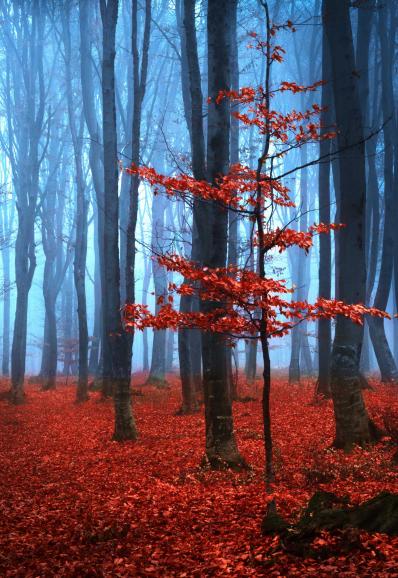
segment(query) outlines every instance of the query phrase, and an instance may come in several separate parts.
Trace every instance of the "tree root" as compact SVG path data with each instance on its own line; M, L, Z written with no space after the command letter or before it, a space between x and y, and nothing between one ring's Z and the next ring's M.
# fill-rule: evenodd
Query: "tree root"
M263 534L279 534L285 549L289 552L299 555L306 556L315 554L310 545L320 532L325 530L331 532L338 530L358 529L367 531L371 533L385 533L393 536L398 535L398 494L383 492L358 506L351 506L347 499L340 498L330 492L318 491L313 495L308 504L298 523L294 525L290 525L282 518L278 514L265 516L262 527Z

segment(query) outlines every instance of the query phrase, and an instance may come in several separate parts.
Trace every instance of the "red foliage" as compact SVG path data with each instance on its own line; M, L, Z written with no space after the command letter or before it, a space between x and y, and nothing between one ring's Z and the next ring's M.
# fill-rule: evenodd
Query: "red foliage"
M162 391L143 387L144 397L136 397L136 414L141 437L135 444L120 444L109 441L113 418L111 402L100 402L96 394L86 405L74 406L74 388L61 386L56 392L43 393L34 385L28 386L28 404L15 407L0 400L1 437L0 447L0 575L6 577L30 577L231 576L259 576L370 577L395 576L398 565L398 538L358 533L352 536L342 532L332 537L326 534L317 539L317 546L330 546L330 555L322 560L296 558L286 554L278 539L262 538L259 529L266 502L263 486L263 463L261 409L259 401L235 404L235 421L239 447L254 469L250 473L214 472L197 468L203 449L203 415L177 417L172 414L180 406L179 387L174 376L169 376L173 389ZM350 456L329 449L333 434L333 416L330 402L312 403L313 385L290 386L278 379L271 398L276 450L275 456L279 506L282 514L295 518L312 493L320 488L349 496L354 503L363 501L383 490L398 491L398 471L390 464L394 449L387 439L368 449L356 449ZM368 407L379 424L386 409L398 411L396 391L391 387L375 385L376 391L366 393ZM256 395L256 389L250 390L241 383L241 395ZM345 552L348 539L354 543L353 552Z
M236 267L210 268L173 254L159 257L158 262L168 270L179 273L185 280L182 286L173 285L169 291L181 294L192 292L191 283L197 288L201 302L211 302L210 312L181 312L173 307L173 294L168 295L167 305L162 297L158 304L162 305L154 316L147 306L134 303L128 304L124 307L125 329L142 329L149 327L157 329L193 327L226 334L232 337L269 337L286 335L302 319L312 320L342 315L361 325L365 314L388 318L387 313L359 304L345 304L341 301L318 298L314 304L281 298L292 292L284 280L265 276L265 259L272 256L272 250L283 251L294 245L307 252L312 247L314 234L327 233L345 226L338 224L314 224L306 231L297 231L288 227L289 223L280 227L274 224L275 205L294 206L287 187L282 184L282 175L274 176L272 167L274 158L287 154L292 147L301 146L310 141L331 138L332 134L323 135L319 134L320 124L311 121L313 116L318 116L321 109L317 104L305 112L292 111L284 115L270 108L270 99L279 91L303 92L316 90L322 81L306 87L292 82L282 82L278 89L244 87L237 91L231 90L220 91L216 99L216 106L225 98L239 103L248 110L234 114L245 125L255 126L276 147L273 156L269 156L269 145L260 158L257 171L240 164L233 165L227 175L220 176L215 184L197 180L186 174L166 176L149 167L133 166L125 170L131 174L137 174L153 188L155 195L161 190L168 196L183 198L195 197L202 200L215 202L226 209L233 210L255 223L249 241L252 252L257 246L258 273ZM262 169L270 159L268 173ZM255 315L260 310L262 315Z
M157 300L161 306L156 314L152 314L147 306L134 303L126 305L124 309L125 326L127 330L133 327L140 330L150 327L157 329L192 327L223 333L236 337L246 337L256 335L260 328L261 321L255 314L259 309L264 311L267 317L267 328L268 336L282 336L287 334L293 326L303 319L333 318L337 315L342 315L361 325L365 314L390 318L387 313L359 304L346 305L342 301L318 298L313 305L305 301L288 300L282 297L291 294L293 290L286 286L285 280L273 278L262 278L255 272L233 266L212 269L200 266L180 256L172 254L159 257L158 262L168 270L180 273L185 279L197 285L201 300L219 303L219 307L207 313L199 312L181 312L173 307L173 294L192 293L192 287L186 283L179 286L174 283L169 285L169 295L166 304L163 297ZM299 233L289 229L273 231L269 243L282 249L290 244L300 245L303 249L311 245L314 232L328 231L332 226L321 225L312 227L308 233Z

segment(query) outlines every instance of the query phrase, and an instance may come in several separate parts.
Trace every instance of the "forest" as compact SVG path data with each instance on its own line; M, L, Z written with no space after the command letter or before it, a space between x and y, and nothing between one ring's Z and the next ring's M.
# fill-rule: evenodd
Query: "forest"
M398 230L394 224L398 211L398 0L0 0L0 576L25 578L68 577L182 577L231 576L398 577Z

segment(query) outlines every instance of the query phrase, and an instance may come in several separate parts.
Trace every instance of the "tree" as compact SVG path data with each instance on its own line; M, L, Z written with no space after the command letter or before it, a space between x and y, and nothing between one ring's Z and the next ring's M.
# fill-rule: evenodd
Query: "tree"
M331 344L331 320L326 318L318 320L318 361L319 369L317 387L317 393L329 399L331 395L330 388ZM319 215L320 221L326 224L330 224L330 208L331 202L330 179L330 163L327 158L331 150L331 141L327 139L320 139L319 152L321 157L326 156L326 161L320 164L318 176L319 182ZM332 276L331 243L330 236L324 234L319 241L319 295L327 299L331 297ZM333 103L330 82L326 82L322 87L321 134L327 132L332 124L332 113ZM330 79L330 58L325 29L323 27L322 34L322 78Z
M211 101L208 108L206 173L208 183L216 184L220 176L227 173L229 169L230 127L230 113L228 100L224 100L217 104L216 99L219 92L230 88L231 76L231 26L229 2L209 0L208 4L207 19L208 77L208 97ZM206 421L206 457L213 466L228 464L235 467L240 467L244 464L237 448L233 427L232 406L227 367L228 355L225 341L218 333L204 332L202 336L203 385ZM200 261L205 268L225 267L227 256L227 240L228 212L214 201L207 203L200 202L195 216L200 246ZM207 316L220 305L216 302L202 300L200 302L200 312Z
M72 251L69 243L65 253L63 248L64 240L63 234L65 199L65 158L63 158L63 147L61 141L64 131L60 129L60 116L56 114L53 121L50 136L50 142L47 155L48 169L48 176L46 184L42 193L40 205L42 242L45 259L43 282L43 294L45 306L45 320L41 370L40 375L43 391L54 389L56 385L56 380L58 357L57 323L56 314L56 303L64 278L72 257Z
M168 300L153 314L144 305L130 304L125 308L126 327L162 329L196 327L201 329L204 337L217 353L231 339L260 339L263 358L263 418L266 468L265 477L268 491L274 480L270 410L271 366L269 352L269 338L286 335L303 320L314 320L339 316L360 325L364 314L385 317L389 315L375 309L367 308L361 303L347 305L340 301L319 297L313 305L305 301L287 300L292 291L283 279L277 277L267 266L275 250L284 251L292 246L309 251L315 234L328 233L343 226L332 224L311 225L307 231L297 231L289 227L289 223L276 223L275 209L279 206L286 207L295 206L281 180L302 167L296 167L281 174L274 174L274 161L296 148L323 138L330 138L334 133L319 134L320 126L314 120L321 110L316 104L304 112L293 111L285 115L271 108L271 99L279 92L290 91L294 93L315 91L319 83L306 87L286 82L271 90L269 82L269 71L273 62L282 58L280 46L270 44L276 29L269 24L268 10L265 4L267 19L267 42L258 41L258 48L265 53L267 67L266 84L257 88L245 87L238 91L221 90L212 104L216 107L227 101L238 102L249 111L234 113L245 126L256 126L265 139L256 171L245 165L235 165L228 174L219 176L212 184L186 175L167 177L158 173L154 169L132 167L130 171L138 174L158 191L163 190L168 196L193 195L209 206L216 203L219 210L234 210L254 224L250 249L257 248L258 268L256 272L234 266L204 265L174 254L162 256L158 260L167 270L179 273L185 279L182 284L170 284ZM202 308L197 312L182 312L173 307L174 295L193 294L197 285ZM206 430L206 451L212 467L219 467L221 462L214 462L213 447L209 445L208 430ZM217 375L217 385L225 396L227 381L222 366ZM230 454L226 451L223 466L237 466L236 462L228 460ZM219 418L225 417L227 435L231 418L220 413ZM211 424L211 412L206 409L206 422ZM237 449L229 437L233 453ZM218 340L210 341L210 336L216 336Z
M166 331L161 330L157 331L153 331L153 340L151 361L149 374L147 379L147 383L162 387L167 386L166 375ZM160 254L163 252L165 243L165 216L167 200L162 196L153 196L152 207L151 249L153 254ZM158 264L156 260L152 260L152 269L154 285L154 290L157 306L162 302L167 292L167 275L165 269ZM156 158L162 158L162 152Z
M199 180L206 179L206 166L203 115L203 99L195 19L195 0L184 0L177 11L177 19L180 23L179 28L181 43L181 74L184 111L190 138L193 176ZM180 375L182 387L182 405L180 410L181 414L197 412L198 407L197 394L202 388L201 361L202 343L200 331L190 328L181 328L178 332L178 344ZM190 255L193 260L200 260L200 240L198 230L198 222L200 209L198 200L194 198ZM198 309L198 301L195 295L181 295L180 304L180 312L188 312Z
M96 104L98 97L94 82L94 71L92 47L93 40L89 22L89 9L94 10L94 4L88 0L79 0L80 59L80 76L82 92L82 102L85 121L90 138L89 151L89 163L95 196L96 206L94 206L95 222L95 269L96 273L95 280L95 322L92 349L90 353L90 363L91 369L96 368L99 379L103 387L102 379L103 361L108 355L108 341L104 342L102 338L103 330L103 317L102 300L105 289L103 256L104 224L104 185L103 152L101 140L101 133L99 116L96 111ZM108 393L102 388L104 395ZM101 341L101 349L98 345ZM100 349L100 360L98 357Z
M339 250L336 273L338 297L348 303L364 303L366 295L366 275L364 238L366 187L365 172L364 135L358 89L358 79L352 72L355 68L354 50L349 10L351 3L347 0L336 3L331 0L323 0L323 21L328 41L331 62L332 82L337 128L338 156L340 193L337 200L339 219L348 226L341 232L339 242L343 247L350 247L349 251ZM375 435L364 404L362 393L362 381L359 368L363 335L363 326L352 323L350 319L338 315L332 351L331 370L331 387L336 423L335 447L348 448L357 443L361 444L371 441Z
M140 161L141 151L141 120L143 104L145 95L148 71L148 58L150 38L152 11L152 4L150 0L145 1L145 20L140 61L138 42L138 5L137 0L132 0L132 30L131 39L133 68L133 112L131 122L131 160L138 165ZM128 219L126 235L125 287L125 297L127 301L135 301L135 274L136 230L138 211L139 178L136 174L131 179L128 204ZM127 363L129 367L128 371L131 375L132 351L133 339L130 335Z
M0 205L0 223L1 249L3 269L3 280L2 295L4 300L3 309L3 336L2 359L2 373L5 377L9 375L10 349L10 324L11 292L10 269L10 242L13 230L15 211L15 203L8 198L9 194L5 193Z
M77 402L87 401L88 397L88 336L86 290L85 284L87 247L87 222L89 201L87 197L83 163L83 144L84 122L83 109L78 123L76 117L77 103L73 96L71 60L70 5L65 5L62 21L63 31L63 40L65 57L66 81L69 124L74 154L76 182L76 193L75 246L73 270L77 302L79 344L78 381L76 397Z
M387 6L380 6L378 18L378 28L380 40L382 61L381 72L381 81L384 147L384 224L381 263L379 277L373 305L378 308L386 309L392 283L394 251L394 226L395 222L394 207L396 192L394 178L394 145L395 113L392 69L393 63L394 45L393 36L389 31L387 25L389 10ZM381 374L381 380L385 382L398 381L398 370L387 340L383 320L369 319L369 328L373 346Z
M104 280L106 289L102 293L103 329L103 345L110 355L104 356L103 378L105 390L113 392L115 409L115 423L114 440L121 441L136 438L137 434L131 407L130 372L130 340L123 329L120 311L120 298L119 287L120 281L118 229L119 221L118 178L119 169L117 151L114 63L115 57L115 36L118 13L118 0L101 0L100 4L103 29L102 82L102 107L104 159L104 203L103 254Z
M35 0L29 3L19 3L15 5L7 1L2 4L3 26L2 36L8 55L6 73L6 101L7 125L9 146L3 141L3 146L11 164L18 219L18 227L15 248L15 274L17 295L11 358L11 398L14 403L21 403L24 399L24 385L29 294L36 266L35 226L39 187L39 171L48 146L48 139L43 139L45 132L49 133L50 118L46 118L46 90L43 51L46 14L45 3L40 0Z

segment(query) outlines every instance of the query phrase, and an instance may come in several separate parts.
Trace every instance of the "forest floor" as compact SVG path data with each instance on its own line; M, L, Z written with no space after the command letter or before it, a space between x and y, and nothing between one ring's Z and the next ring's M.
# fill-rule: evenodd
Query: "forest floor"
M81 577L153 576L161 577L250 576L378 577L398 575L398 539L379 534L337 532L332 538L326 534L318 538L318 545L327 546L324 557L304 559L287 554L278 538L261 537L260 526L265 507L262 479L263 455L260 401L236 402L234 411L237 437L241 451L252 467L252 471L241 473L208 471L198 466L203 454L204 432L203 412L192 416L175 416L180 397L177 377L170 376L171 388L165 391L142 386L142 396L134 396L135 413L140 435L138 442L121 444L112 441L113 410L111 401L101 402L98 393L92 393L89 401L81 405L74 405L75 388L60 381L56 391L42 393L37 384L27 385L27 404L16 407L0 400L0 576L25 578L54 576ZM372 448L358 449L350 456L329 449L334 434L331 402L313 403L313 382L290 387L281 378L274 384L272 407L276 457L278 504L282 513L294 520L314 491L320 488L349 496L354 504L363 501L383 490L398 492L398 469L390 462L395 450L387 438ZM366 392L366 400L371 413L379 423L385 413L398 415L398 390L375 384L375 391ZM241 394L260 397L260 389L249 390L241 385ZM143 376L135 376L134 387L143 382ZM0 391L6 391L7 384L2 382Z

